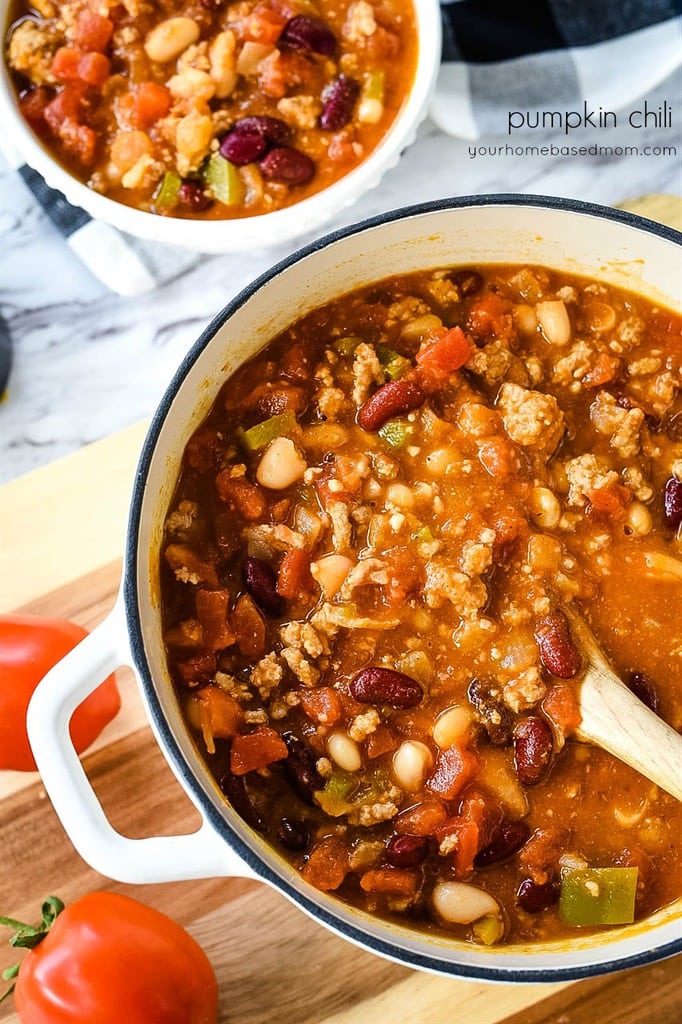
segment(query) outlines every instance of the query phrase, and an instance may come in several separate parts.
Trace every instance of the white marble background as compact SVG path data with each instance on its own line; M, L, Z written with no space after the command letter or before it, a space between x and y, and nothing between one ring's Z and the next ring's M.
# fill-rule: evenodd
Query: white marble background
M127 300L110 293L84 269L36 204L17 175L0 165L0 311L8 323L14 342L14 367L7 398L0 406L0 483L150 415L178 362L212 316L246 283L289 252L288 245L232 256L200 258L188 271L148 295ZM624 126L605 134L594 128L572 133L568 142L575 145L677 146L676 155L611 157L469 157L467 142L446 136L428 120L399 164L375 190L329 225L329 229L408 204L455 195L507 192L559 195L610 205L647 193L682 193L682 144L680 138L680 79L667 80L648 97L651 108L666 100L673 106L673 128L635 130ZM566 144L566 136L546 134L540 139L517 136L515 143ZM506 138L485 138L480 145L504 144Z

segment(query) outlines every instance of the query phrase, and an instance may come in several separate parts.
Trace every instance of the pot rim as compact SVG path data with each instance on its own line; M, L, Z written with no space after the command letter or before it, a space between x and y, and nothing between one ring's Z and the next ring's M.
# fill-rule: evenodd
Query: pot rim
M402 949L399 945L356 926L328 911L299 891L261 859L210 801L195 779L164 715L146 657L136 582L141 515L149 470L166 416L187 375L222 326L267 283L307 257L344 239L398 220L460 208L506 206L548 209L614 221L637 230L649 232L682 247L682 232L632 213L574 199L502 193L491 195L453 197L409 206L383 213L325 235L284 258L240 291L210 322L184 357L157 407L143 445L135 477L125 546L122 591L131 650L154 729L175 770L197 803L202 814L215 830L261 879L268 882L312 917L352 942L388 959L434 973L482 981L540 983L576 980L640 966L669 957L682 950L682 936L667 943L610 961L600 958L596 963L538 968L509 968L451 961Z

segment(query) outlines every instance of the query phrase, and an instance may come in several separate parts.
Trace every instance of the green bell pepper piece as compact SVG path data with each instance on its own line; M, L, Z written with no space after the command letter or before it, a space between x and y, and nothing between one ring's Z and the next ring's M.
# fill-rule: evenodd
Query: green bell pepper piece
M240 440L245 448L250 452L254 452L263 448L276 438L280 436L289 436L295 428L297 423L295 415L291 410L276 415L255 425L239 434Z
M410 361L395 351L383 346L377 347L377 355L387 377L391 380L395 380L400 378L405 375L412 366Z
M385 89L385 75L384 71L376 71L368 73L363 88L363 95L369 99L375 99L383 102Z
M396 418L389 420L379 428L378 433L381 438L393 448L401 448L407 443L414 432L412 424L405 420Z
M334 340L332 344L332 349L340 355L347 357L351 356L362 341L362 339L356 336L344 336Z
M204 173L204 180L214 198L226 205L241 205L244 200L246 189L237 167L217 152L210 157Z
M484 945L489 946L498 942L504 937L504 924L501 918L495 915L488 915L475 922L472 926L473 935L476 941Z
M317 803L323 811L333 817L339 817L349 813L353 808L350 798L358 784L357 777L352 773L336 770L328 779L323 790L318 791L314 795Z
M155 198L155 206L157 210L161 212L168 211L174 208L177 203L178 197L178 193L182 183L181 178L175 173L171 171L165 171L161 184Z
M634 922L634 916L638 871L637 867L606 867L566 871L562 878L559 905L560 916L567 925L579 926L627 924Z

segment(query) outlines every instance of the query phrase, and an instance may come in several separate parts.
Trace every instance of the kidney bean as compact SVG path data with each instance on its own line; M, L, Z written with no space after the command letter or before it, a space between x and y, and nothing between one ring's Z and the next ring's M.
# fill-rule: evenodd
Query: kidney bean
M402 378L388 382L380 387L361 407L358 412L357 421L362 428L368 431L377 431L387 420L420 407L426 399L426 395L416 377L408 375Z
M519 780L526 786L534 785L540 781L545 774L549 766L553 747L553 739L551 729L544 719L537 716L529 716L518 723L513 730L515 766Z
M279 147L271 150L260 160L259 165L261 172L265 178L284 184L292 186L306 183L312 179L315 173L315 164L307 155L294 148Z
M479 291L483 284L483 280L480 274L473 270L461 270L454 275L453 280L457 286L463 298L468 297Z
M317 770L316 764L317 758L309 748L292 732L285 732L282 737L290 754L283 763L286 776L294 792L306 803L313 805L313 793L324 788L324 780Z
M236 166L242 166L254 162L264 155L268 147L268 142L262 133L255 129L239 129L235 128L222 139L219 151L222 156Z
M571 634L569 621L565 613L558 609L542 618L536 624L534 634L540 653L540 659L545 669L559 678L570 679L576 676L581 667L581 658Z
M310 841L310 835L308 830L304 823L300 820L283 817L277 830L277 837L284 847L292 851L296 852L305 850L308 846Z
M206 210L212 205L213 201L210 197L206 195L201 185L195 182L183 182L178 191L178 200L179 204L186 207L193 212L200 212Z
M538 913L547 909L559 900L559 887L555 881L551 880L543 884L539 884L530 879L525 879L519 886L516 894L519 905L528 913Z
M220 145L220 154L233 163L240 166L254 161L262 157L270 146L287 146L291 137L291 131L287 123L277 118L264 115L260 116L253 115L238 120L223 138Z
M467 690L469 700L477 712L487 733L490 743L496 746L505 746L510 742L512 729L510 712L499 698L495 697L491 694L490 683L474 677Z
M631 676L627 682L628 687L638 699L648 707L652 711L657 714L659 713L659 699L654 685L644 673L636 673Z
M388 863L395 867L402 868L416 867L426 859L428 852L428 841L426 837L407 834L408 835L393 835L386 844L385 857Z
M333 56L336 48L336 38L328 26L318 18L305 15L299 15L290 19L285 26L279 38L279 42L285 43L294 49L317 53L329 57Z
M267 826L256 809L248 793L243 776L235 776L230 772L222 776L219 783L221 790L227 798L234 809L249 826L262 833L267 832Z
M337 131L345 126L352 117L353 109L360 90L359 83L342 73L328 85L322 92L323 109L319 121L320 127L326 131Z
M491 842L476 855L474 861L475 867L484 867L496 864L510 857L524 845L530 836L530 828L522 821L507 821L501 823L494 832Z
M664 490L664 517L666 525L673 530L678 530L682 522L682 482L674 477L670 477L666 482Z
M423 690L420 684L409 676L394 670L377 667L371 667L360 671L350 683L350 690L353 697L359 702L386 705L396 708L413 708L421 702L423 695Z
M244 564L244 579L246 587L256 603L266 612L275 616L279 615L284 607L284 603L276 588L276 577L274 572L268 564L253 556L248 556Z

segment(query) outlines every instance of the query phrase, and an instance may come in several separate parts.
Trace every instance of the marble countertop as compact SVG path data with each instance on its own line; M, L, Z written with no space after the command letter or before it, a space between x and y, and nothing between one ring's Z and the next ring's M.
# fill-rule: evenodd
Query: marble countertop
M151 414L180 359L213 315L243 286L297 246L278 246L235 256L195 257L165 252L158 246L147 249L173 276L153 292L131 300L114 295L90 275L55 230L16 174L0 164L0 312L7 322L14 342L14 366L7 398L0 406L0 484ZM610 147L639 147L639 152L597 156L470 154L473 143L447 136L427 120L397 167L387 174L381 185L329 225L330 229L405 205L455 195L503 192L563 196L612 205L646 193L682 193L680 130L622 128L608 134ZM517 135L513 145L591 146L605 141L595 129L585 129L570 136L546 134L541 141ZM679 95L679 80L669 79L648 97L650 108ZM505 138L483 138L476 145L495 148L509 141ZM655 149L673 146L676 153L656 154ZM642 148L651 147L655 152L644 155ZM673 111L679 125L680 109Z

